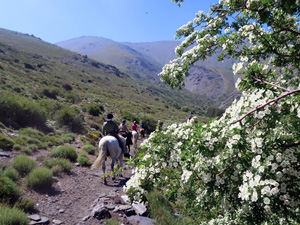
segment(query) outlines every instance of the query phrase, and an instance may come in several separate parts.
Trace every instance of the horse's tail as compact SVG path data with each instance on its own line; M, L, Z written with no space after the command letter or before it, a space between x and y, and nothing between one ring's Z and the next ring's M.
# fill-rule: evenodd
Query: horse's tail
M101 144L99 147L99 154L97 158L91 167L91 169L98 169L102 167L102 164L105 159L105 158L107 154L107 143L106 141L102 143Z

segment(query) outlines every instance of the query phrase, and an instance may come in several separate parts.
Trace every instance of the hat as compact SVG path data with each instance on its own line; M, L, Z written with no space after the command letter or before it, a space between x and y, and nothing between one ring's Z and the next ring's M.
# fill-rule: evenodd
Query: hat
M111 113L107 114L107 115L104 119L107 121L111 121L113 118L114 117L112 113Z
M122 123L125 124L126 122L125 118L123 121L122 119Z

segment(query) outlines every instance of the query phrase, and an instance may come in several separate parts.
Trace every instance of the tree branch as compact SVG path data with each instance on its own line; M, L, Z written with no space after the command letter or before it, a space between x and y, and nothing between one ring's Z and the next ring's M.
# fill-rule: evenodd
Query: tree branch
M254 109L247 113L239 119L231 123L230 124L230 125L234 124L238 122L240 122L249 115L260 109L261 109L274 102L276 102L281 99L293 94L298 93L296 92L300 92L300 89L296 89L298 90L289 91L289 92L282 95L272 100L271 100L264 104Z
M272 83L266 82L268 81L263 81L263 80L256 77L254 77L254 79L265 84L273 86L279 89L281 89L287 92L290 92L290 90L285 88Z
M229 164L231 165L229 165L222 171L217 174L216 173L216 177L221 175L222 174L226 171L229 170L236 161L237 160L237 156L234 161L233 159L233 161Z

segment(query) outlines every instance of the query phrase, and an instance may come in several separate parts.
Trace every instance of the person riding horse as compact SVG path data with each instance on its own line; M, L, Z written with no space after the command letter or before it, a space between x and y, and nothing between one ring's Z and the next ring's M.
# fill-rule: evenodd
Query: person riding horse
M112 120L114 117L112 113L109 113L104 119L107 121L103 124L102 131L103 135L109 135L114 137L118 140L120 148L121 148L123 153L125 157L129 157L129 153L127 153L126 148L124 148L121 140L118 134L119 132L119 128L117 124L113 121Z
M126 120L125 119L123 120L122 121L119 128L120 132L120 133L123 137L127 137L128 139L129 140L125 143L129 143L127 144L132 145L132 135L128 128L126 124Z
M140 128L140 133L143 138L145 138L145 127L143 123L141 123Z

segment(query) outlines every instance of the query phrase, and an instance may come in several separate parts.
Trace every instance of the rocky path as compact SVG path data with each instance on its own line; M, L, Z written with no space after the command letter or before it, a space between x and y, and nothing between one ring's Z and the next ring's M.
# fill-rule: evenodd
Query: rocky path
M107 218L112 218L120 224L153 224L153 221L145 216L146 212L144 207L140 205L130 205L124 201L124 196L123 187L132 174L132 168L126 166L122 172L123 177L117 177L116 181L108 177L106 186L101 178L103 174L101 170L94 170L74 164L73 168L70 173L60 173L58 176L54 176L54 183L50 190L45 193L38 193L34 191L27 191L23 197L33 199L36 203L36 213L30 216L31 220L31 224L65 224L69 225L82 224L90 225L107 223ZM33 156L38 162L42 162L44 158L48 156L49 151L44 150ZM108 172L110 172L110 158L106 161ZM97 157L89 155L90 160L93 162ZM77 152L81 151L81 146L77 144ZM140 144L141 140L137 142Z

